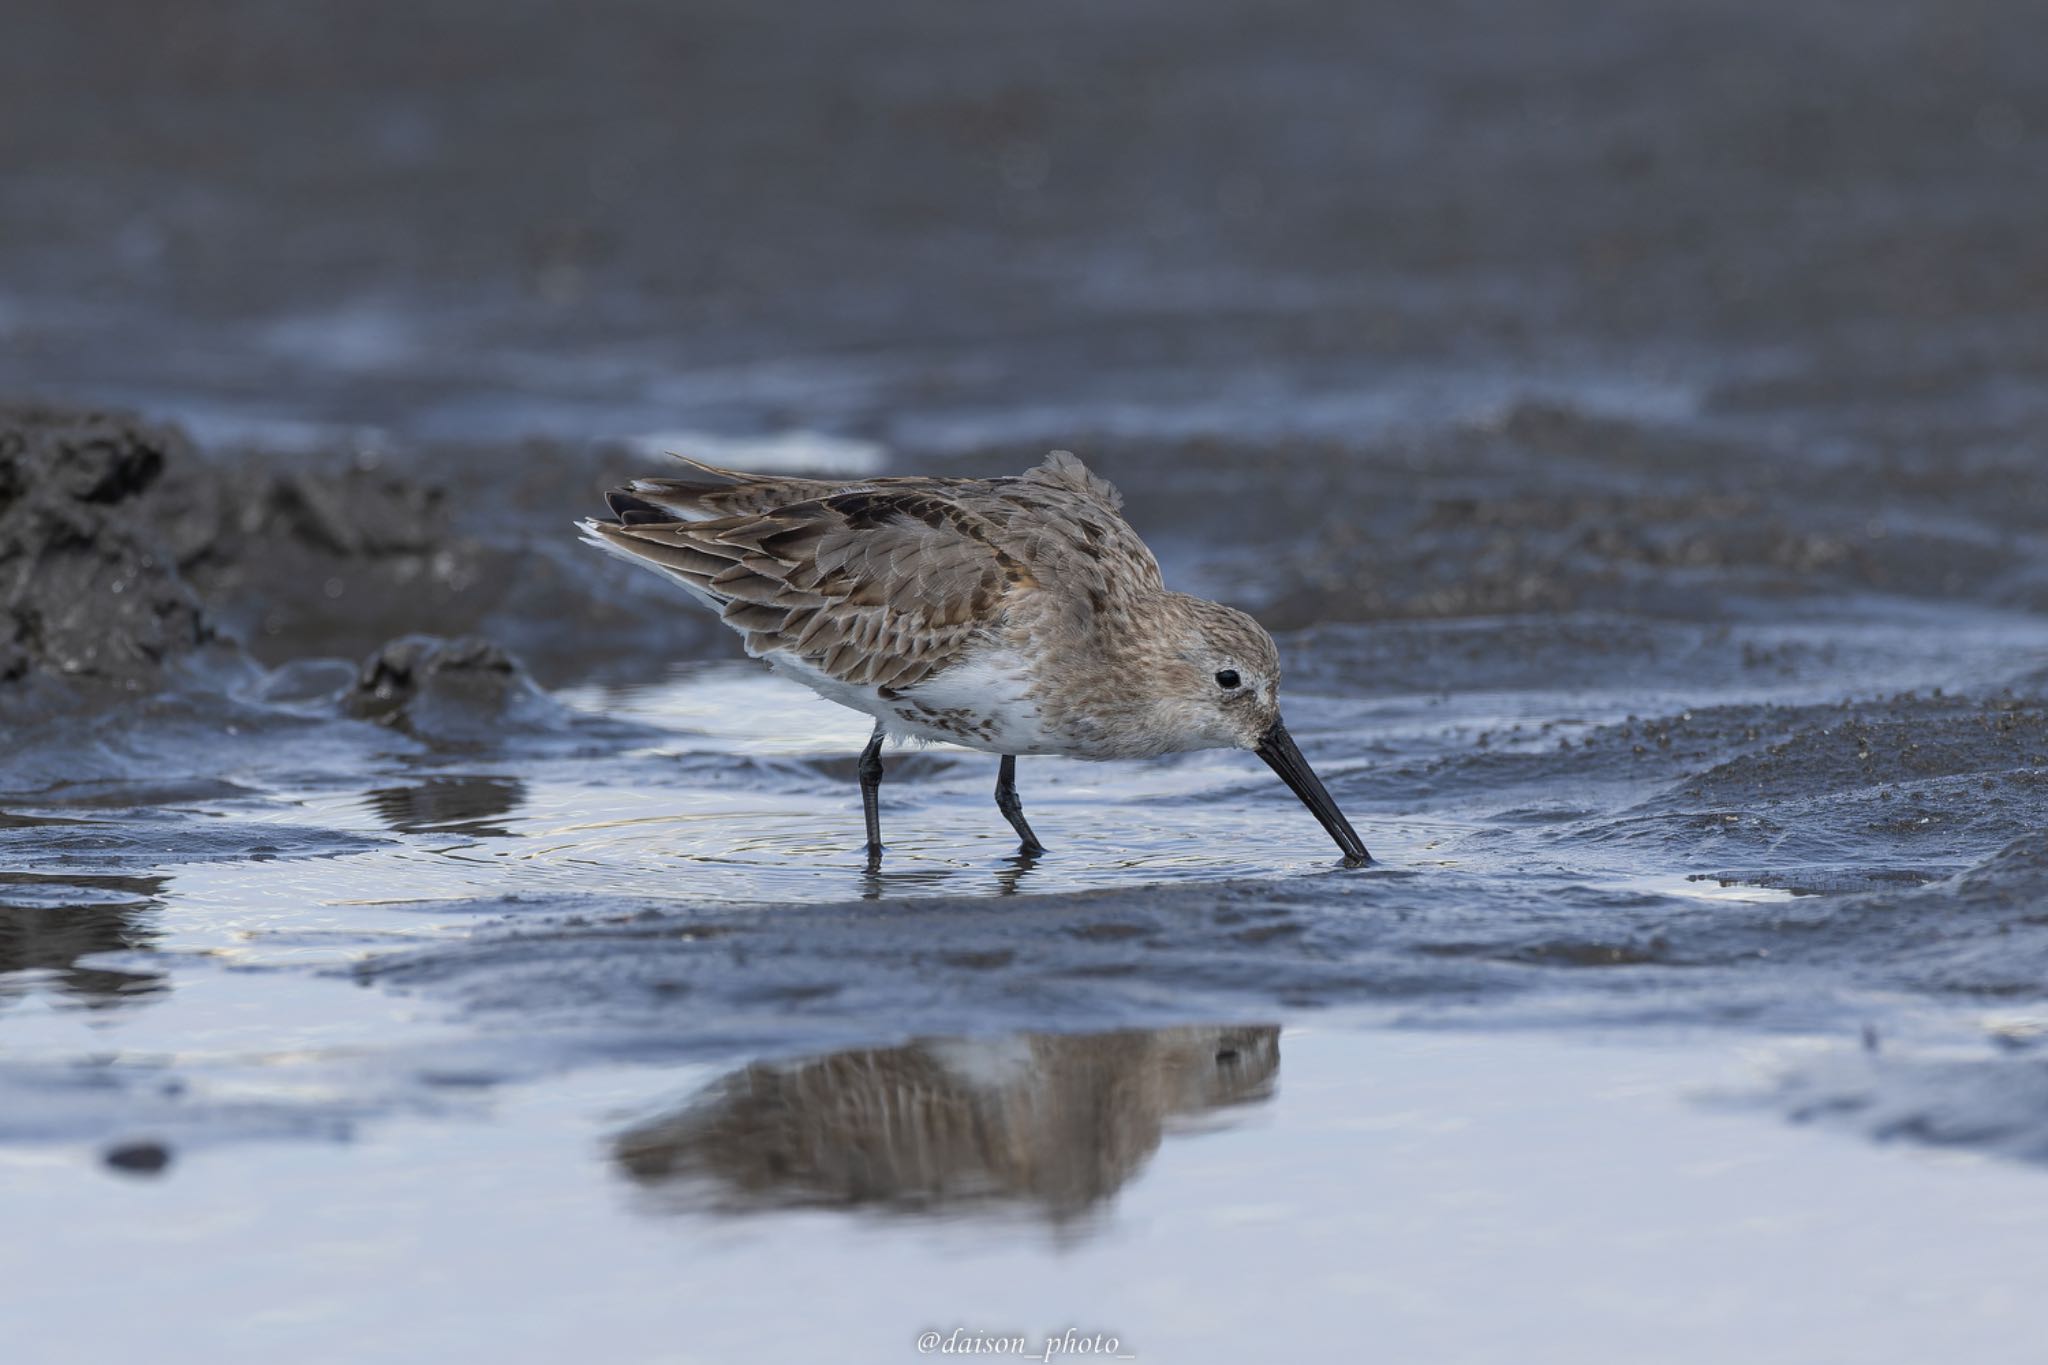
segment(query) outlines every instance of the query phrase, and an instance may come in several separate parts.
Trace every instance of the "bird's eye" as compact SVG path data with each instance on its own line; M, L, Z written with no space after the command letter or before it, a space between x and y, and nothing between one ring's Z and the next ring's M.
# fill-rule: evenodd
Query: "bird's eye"
M1219 671L1215 675L1215 680L1220 687L1227 690L1235 689L1240 686L1241 680L1237 671L1229 669Z

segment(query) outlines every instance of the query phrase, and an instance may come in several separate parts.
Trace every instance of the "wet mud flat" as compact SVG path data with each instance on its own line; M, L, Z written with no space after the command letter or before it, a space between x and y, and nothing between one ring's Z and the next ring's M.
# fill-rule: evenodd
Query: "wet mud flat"
M1714 462L1617 470L1610 449L1700 436L1543 408L1457 426L1404 483L1389 449L1285 453L1328 480L1374 479L1388 533L1300 561L1292 495L1246 486L1238 540L1204 536L1171 477L1221 458L1202 442L1147 457L1103 442L1175 581L1229 581L1282 628L1294 728L1381 861L1345 872L1285 791L1241 755L1108 767L1044 760L1023 767L1047 857L1017 857L977 756L935 748L891 757L889 859L866 871L851 780L861 724L711 645L656 669L632 649L549 687L490 638L408 633L351 658L262 658L313 631L268 554L358 583L440 572L423 552L352 549L345 501L313 544L286 519L187 566L159 537L206 488L360 479L348 463L210 455L149 424L44 411L16 418L10 532L40 571L12 580L16 633L0 946L0 1183L26 1219L55 1227L57 1198L104 1219L137 1180L236 1205L224 1178L331 1211L295 1224L303 1270L258 1278L279 1301L355 1312L429 1244L476 1276L606 1305L606 1339L630 1359L661 1312L642 1276L690 1247L724 1249L723 1302L768 1305L782 1293L743 1269L790 1257L831 1279L859 1261L952 1295L880 1294L830 1310L865 1358L890 1359L937 1314L1063 1330L1075 1314L1192 1358L1228 1358L1253 1331L1241 1314L1190 1317L1172 1285L1237 1264L1244 1247L1328 1239L1328 1259L1289 1262L1301 1342L1324 1340L1363 1292L1389 1332L1507 1352L1446 1324L1440 1279L1481 1243L1529 1287L1539 1251L1506 1230L1541 1226L1578 1241L1587 1277L1679 1277L1758 1319L1763 1283L1690 1257L1640 1262L1641 1215L1596 1217L1509 1191L1574 1188L1620 1162L1663 1236L1765 1266L1832 1246L1961 1315L1989 1360L2025 1335L1983 1307L2032 1233L2009 1213L2048 1147L2040 1055L2048 948L2047 719L2031 543L1990 529L2013 505L1988 479L1953 488L1937 518L1848 472L1834 495L1769 524L1699 488ZM148 1266L147 1219L109 1244L56 1237L23 1284L105 1256L187 1306L221 1299ZM140 609L74 638L40 590L112 576ZM455 499L398 479L379 498L432 509L431 554L456 563L485 542ZM418 625L482 630L526 585L413 594ZM510 1265L437 1227L529 1240L548 1209L579 1262ZM1555 1276L1502 1311L1559 1343L1586 1299ZM221 1307L234 1350L321 1349L316 1329ZM617 605L640 588L568 557L546 592ZM1138 1299L1085 1287L1139 1236L1159 1280ZM1969 561L1977 601L1911 592L1920 564ZM18 453L59 448L144 472L134 485L52 478L87 466ZM189 1236L215 1265L244 1257L255 1212ZM426 1298L401 1310L400 1357L455 1324ZM940 1267L997 1254L1015 1277L1009 1292L975 1290ZM1503 571L1564 594L1545 611L1492 606ZM1780 1321L1789 1341L1820 1333L1844 1302L1822 1293ZM1591 533L1613 497L1633 500L1627 545ZM1396 1172L1441 1201L1383 1213ZM706 1337L738 1349L745 1315L713 1312ZM327 628L373 634L401 588L358 626L337 606ZM505 1178L531 1182L521 1218L499 1216ZM1559 499L1574 459L1605 494ZM357 1189L383 1221L340 1212L331 1190ZM1655 1330L1633 1312L1610 1319L1612 1341ZM1788 1204L1803 1230L1759 1239ZM542 543L554 495L524 510ZM1915 1190L1871 1224L1870 1198ZM505 1348L540 1360L545 1333Z
M0 59L6 280L1 300L0 643L0 1205L1 1310L42 1360L83 1359L84 1286L117 1280L146 1308L114 1335L204 1327L229 1355L339 1359L373 1336L392 1358L731 1358L804 1349L791 1300L828 1321L840 1357L906 1359L925 1327L1108 1331L1175 1360L1318 1352L1361 1319L1408 1354L1502 1360L1826 1355L1855 1320L1868 1359L2029 1359L2039 1163L2048 1152L2048 505L2037 6L1550 5L1485 16L1433 5L1074 9L1065 28L1000 13L817 12L795 27L731 6L604 10L571 41L538 9L257 21L230 5L87 32L55 6L27 16ZM1288 794L1245 755L1109 766L1027 761L1020 780L1048 856L1017 858L980 757L938 748L890 756L888 862L863 869L853 769L861 722L761 673L659 583L579 548L568 523L669 445L829 472L1014 472L1062 446L1116 482L1173 584L1249 607L1280 634L1291 727L1381 862L1347 874ZM58 77L85 50L127 101Z

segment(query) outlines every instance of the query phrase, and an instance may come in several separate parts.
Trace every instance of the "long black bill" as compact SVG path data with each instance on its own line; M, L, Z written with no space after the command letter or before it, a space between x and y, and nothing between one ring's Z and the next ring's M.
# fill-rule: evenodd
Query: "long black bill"
M1344 853L1346 866L1364 866L1372 861L1363 843L1297 747L1282 722L1278 718L1260 740L1255 751L1315 816Z

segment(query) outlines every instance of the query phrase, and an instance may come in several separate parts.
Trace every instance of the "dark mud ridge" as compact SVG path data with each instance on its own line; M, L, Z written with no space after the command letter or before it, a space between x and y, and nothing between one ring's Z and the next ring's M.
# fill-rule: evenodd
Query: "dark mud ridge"
M682 612L631 614L638 585L623 587L570 551L571 537L536 535L537 520L560 530L577 507L591 505L601 459L563 455L541 492L492 487L464 501L436 482L352 460L207 456L177 429L125 414L19 405L0 409L0 683L62 680L66 696L87 702L157 689L194 669L283 664L314 657L361 658L395 636L485 634L532 646L544 675L584 674L629 650L627 638L652 651L699 639L702 625Z
M190 462L190 446L174 429L149 427L129 419L38 409L0 410L0 609L0 679L15 684L38 672L108 683L133 683L152 678L161 667L218 639L218 631L180 571L174 536L150 516L168 462Z
M5 592L0 676L12 683L51 677L70 679L86 694L99 687L131 692L164 686L166 672L206 649L245 663L250 633L306 629L293 615L308 612L302 590L309 577L319 593L338 600L348 578L396 596L420 576L454 582L467 546L449 545L446 563L436 564L440 495L396 480L251 471L206 463L179 430L120 415L19 407L0 411L0 566Z

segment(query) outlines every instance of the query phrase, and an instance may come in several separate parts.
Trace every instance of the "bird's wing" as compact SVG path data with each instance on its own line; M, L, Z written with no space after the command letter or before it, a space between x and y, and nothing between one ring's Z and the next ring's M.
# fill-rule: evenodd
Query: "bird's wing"
M1057 629L1065 635L1114 635L1128 628L1127 614L1164 588L1160 569L1151 551L1121 514L1122 495L1068 452L1055 450L1038 466L1019 477L986 481L973 506L998 527L995 542L1025 567L1039 590L1030 600L1043 628Z
M834 481L756 474L723 468L677 454L675 458L695 472L692 478L641 478L612 494L615 515L622 496L637 499L667 515L658 518L693 521L767 512L829 497L837 493L872 486L871 481L849 480Z
M1057 451L1025 475L987 480L888 478L851 483L754 476L690 462L701 473L727 482L640 480L607 496L617 522L585 521L586 536L600 547L668 574L744 635L750 655L789 652L838 682L903 690L955 663L969 640L994 633L1009 615L1073 642L1121 631L1123 613L1163 586L1155 558L1120 514L1121 496L1068 452Z
M744 635L750 655L788 652L842 683L893 689L910 687L955 661L965 644L995 623L1004 594L1029 581L1028 569L995 542L997 528L930 481L900 480L895 487L858 487L763 510L697 520L657 519L673 513L637 485L611 495L617 523L584 522L586 534L602 547L668 573Z

